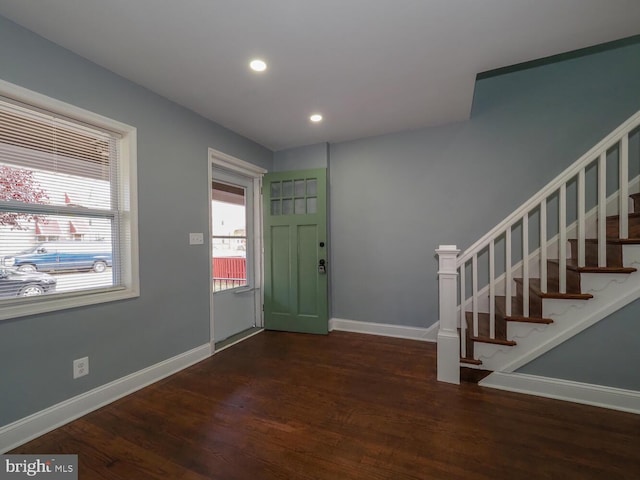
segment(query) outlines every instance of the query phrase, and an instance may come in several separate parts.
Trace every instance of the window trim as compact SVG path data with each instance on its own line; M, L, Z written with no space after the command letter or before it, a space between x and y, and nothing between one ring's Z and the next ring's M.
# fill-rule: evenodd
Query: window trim
M121 182L119 182L121 204L119 209L122 215L119 241L122 269L120 275L122 286L95 291L73 292L48 296L33 297L27 300L4 305L0 311L0 320L11 319L24 316L44 313L138 297L140 295L139 276L137 191L137 128L30 90L0 79L0 96L28 105L36 109L43 109L68 118L73 121L99 128L120 135L120 154Z

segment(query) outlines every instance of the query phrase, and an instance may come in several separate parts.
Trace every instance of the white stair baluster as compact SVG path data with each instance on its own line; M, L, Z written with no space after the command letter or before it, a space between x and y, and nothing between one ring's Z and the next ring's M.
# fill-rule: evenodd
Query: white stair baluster
M472 258L472 300L473 332L473 336L477 337L479 332L478 323L478 278L477 271L478 269L477 254L474 254Z
M599 158L598 173L598 254L598 267L606 267L606 150L601 153Z
M489 310L490 332L490 338L495 338L495 243L493 238L489 244Z
M523 289L523 316L528 317L529 315L529 237L529 217L528 213L525 213L522 220L522 247L523 277L522 281Z
M506 315L509 316L512 314L512 265L511 226L508 226L505 235L505 305Z
M467 357L466 348L466 333L467 329L466 316L466 292L465 279L466 275L465 268L465 262L460 267L460 326L461 335L460 339L461 347L461 357L463 358Z
M578 230L577 241L577 259L578 267L584 267L586 263L585 256L585 241L586 237L585 224L585 170L581 169L578 175L577 193L578 195L578 210L577 215L578 219L577 232Z
M628 206L629 199L628 186L628 134L625 134L622 138L620 143L619 158L619 238L623 239L627 239L629 235L628 230L628 215L629 211Z
M542 200L540 207L540 270L541 292L547 292L547 203L546 198Z
M566 249L567 240L566 219L566 183L563 183L560 188L559 201L559 238L558 243L559 257L559 293L566 293L566 276L567 272L566 267L567 262Z

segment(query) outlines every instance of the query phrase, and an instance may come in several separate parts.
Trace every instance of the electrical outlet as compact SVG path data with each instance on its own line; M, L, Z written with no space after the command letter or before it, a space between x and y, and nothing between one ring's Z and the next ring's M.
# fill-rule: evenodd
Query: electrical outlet
M84 356L83 358L77 359L73 361L73 378L75 379L89 374L89 358Z
M203 233L189 233L189 244L192 245L200 245L204 243L204 237Z

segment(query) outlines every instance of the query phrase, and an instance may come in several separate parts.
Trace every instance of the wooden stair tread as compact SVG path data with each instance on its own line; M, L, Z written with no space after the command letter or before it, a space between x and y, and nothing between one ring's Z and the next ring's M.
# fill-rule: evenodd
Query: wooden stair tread
M637 269L633 267L596 267L586 266L584 267L577 267L579 272L584 273L617 273L628 274L633 273L637 271Z
M633 237L625 239L621 239L617 237L606 237L605 241L610 244L640 244L640 238ZM597 238L586 238L585 243L595 244L599 243ZM569 243L573 243L579 241L576 239L568 239Z
M586 300L594 298L592 294L576 293L568 293L550 292L546 293L540 292L539 295L541 298L556 299L579 300Z
M640 238L631 238L623 239L617 238L609 239L608 237L607 242L611 241L611 243L626 244L640 244Z
M470 340L477 342L480 342L500 345L509 346L513 346L517 345L516 341L503 339L486 337L487 336L479 336L477 337L473 336L469 336Z
M592 266L578 267L577 263L577 259L567 259L567 268L571 270L583 273L632 273L638 270L633 267L602 267ZM552 259L547 261L551 262L549 263L559 264L559 260Z
M629 218L640 218L640 212L629 212L628 214ZM620 215L609 215L605 218L613 220L619 219Z
M505 320L507 321L527 323L545 324L549 324L554 323L552 319L540 317L529 317L514 315L509 316L505 316Z
M477 359L465 357L460 357L460 362L463 363L475 365L482 365L482 361Z
M593 298L593 294L577 293L570 293L548 292L542 292L540 286L540 278L529 278L529 287L530 291L536 295L541 298L565 299L578 300L585 300ZM523 284L523 278L515 278L514 282Z

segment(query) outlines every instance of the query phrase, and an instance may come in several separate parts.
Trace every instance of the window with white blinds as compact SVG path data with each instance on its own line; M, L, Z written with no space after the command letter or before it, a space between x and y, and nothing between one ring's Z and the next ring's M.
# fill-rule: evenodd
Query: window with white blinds
M135 129L128 126L2 82L0 86L0 209L0 318L7 318L34 313L125 298L136 295L138 290L136 242L135 180Z

